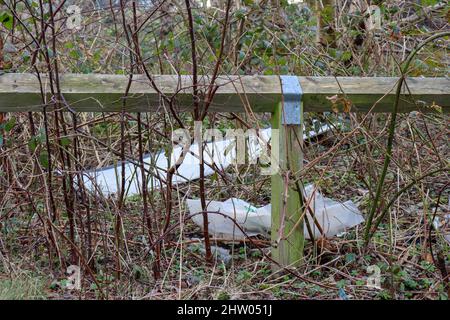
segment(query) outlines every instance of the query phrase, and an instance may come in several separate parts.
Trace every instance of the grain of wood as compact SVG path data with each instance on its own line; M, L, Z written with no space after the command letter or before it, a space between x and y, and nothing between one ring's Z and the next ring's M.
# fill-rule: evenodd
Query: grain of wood
M351 112L366 112L371 109L375 112L390 112L393 106L394 94L397 78L375 77L371 78L351 77L299 77L303 92L304 112L321 112L333 110L332 96L344 97L352 102ZM127 77L122 75L85 74L63 74L61 78L61 86L64 97L72 109L79 112L112 112L121 110L123 93L127 84ZM243 101L248 100L254 112L273 112L274 107L281 99L281 88L278 76L221 76L216 80L219 87L210 110L216 112L244 112ZM435 112L436 108L429 106L434 105L440 106L445 113L450 112L450 78L407 78L400 105L399 112L410 112L416 110L424 112ZM34 74L2 74L0 78L0 112L42 111L39 84ZM135 75L126 106L126 112L151 112L164 111L161 106L159 94L152 88L145 76ZM192 110L192 76L155 75L154 79L163 94L174 98L180 111ZM48 80L43 76L44 85L48 101L51 99ZM201 88L206 89L209 77L204 75L200 80Z

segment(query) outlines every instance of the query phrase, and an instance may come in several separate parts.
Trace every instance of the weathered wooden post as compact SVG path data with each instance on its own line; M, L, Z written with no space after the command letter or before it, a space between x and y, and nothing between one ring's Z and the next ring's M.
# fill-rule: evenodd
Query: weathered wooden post
M296 173L301 169L303 158L302 150L303 132L303 116L302 89L297 76L281 76L282 100L276 107L272 116L272 152L278 161L278 170L272 174L271 184L272 220L271 234L272 240L272 257L280 266L274 265L275 270L282 266L294 266L299 264L303 255L304 242L302 214L300 196L295 186Z

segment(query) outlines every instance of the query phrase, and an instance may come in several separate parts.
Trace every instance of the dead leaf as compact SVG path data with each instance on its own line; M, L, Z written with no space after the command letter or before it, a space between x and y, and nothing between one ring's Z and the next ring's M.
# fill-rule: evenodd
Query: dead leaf
M425 257L425 260L430 263L432 264L434 263L432 255L429 253L427 253Z
M341 112L348 113L351 111L352 106L352 102L349 100L344 96L341 96L335 95L330 97L326 97L331 103L332 104L331 108L333 112L337 113Z

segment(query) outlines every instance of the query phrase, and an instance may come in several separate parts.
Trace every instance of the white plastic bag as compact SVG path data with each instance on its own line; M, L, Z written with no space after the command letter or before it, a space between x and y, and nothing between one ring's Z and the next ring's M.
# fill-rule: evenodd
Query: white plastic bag
M305 195L310 207L314 213L314 214L326 237L332 237L344 232L349 228L353 227L363 222L364 219L357 207L352 201L348 201L341 203L325 197L317 190L314 185L309 185L305 187ZM306 213L310 222L314 237L317 238L322 235L316 225L314 224L310 214ZM304 230L305 234L305 238L309 239L309 234L305 226Z
M210 234L220 238L231 239L240 239L245 238L244 233L236 225L233 221L234 220L243 228L248 236L254 236L260 234L268 237L271 223L271 216L270 205L261 208L257 208L246 202L240 199L232 198L224 202L216 201L211 201L207 203L209 230ZM200 200L195 200L187 199L187 205L191 214L196 214L191 218L198 226L203 226L203 218L201 204ZM218 212L223 214L217 214L213 212Z
M240 199L232 198L224 202L216 201L211 201L207 203L209 230L210 235L221 238L230 239L241 239L245 238L244 233L235 224L233 220L235 220L248 236L262 235L268 238L271 225L271 204L258 208ZM305 186L305 195L310 207L314 214L326 237L333 237L363 222L364 220L356 205L351 201L341 203L325 197L312 185ZM203 226L203 218L200 200L187 199L187 204L190 214L193 215L192 220L201 227ZM314 238L320 237L321 233L317 227L313 222L311 215L307 212ZM304 229L304 235L306 239L311 239L306 227ZM218 212L222 214L214 213Z

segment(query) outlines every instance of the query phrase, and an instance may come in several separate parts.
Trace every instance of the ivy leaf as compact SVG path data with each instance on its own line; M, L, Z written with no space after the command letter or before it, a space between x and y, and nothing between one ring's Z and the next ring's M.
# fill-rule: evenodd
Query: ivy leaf
M11 118L5 123L4 128L5 131L8 132L12 130L16 123L16 119L14 117L12 118Z
M9 30L12 30L13 24L13 16L7 12L3 12L0 16L0 23L2 23L5 28Z

